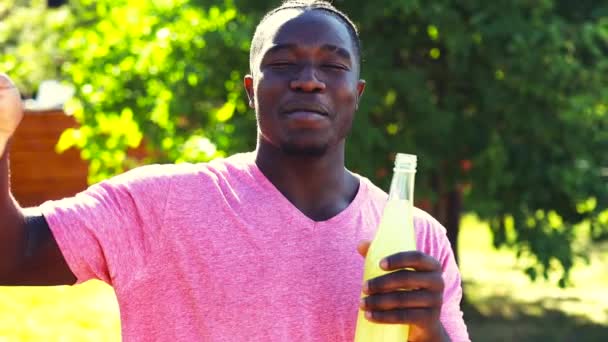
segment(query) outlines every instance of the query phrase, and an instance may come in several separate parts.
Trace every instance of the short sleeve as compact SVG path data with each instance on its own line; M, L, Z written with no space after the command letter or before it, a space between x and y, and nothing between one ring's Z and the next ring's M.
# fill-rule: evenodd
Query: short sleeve
M444 233L443 238L444 251L443 258L439 261L442 263L444 284L443 304L441 314L441 321L452 342L465 342L470 341L460 305L462 297L461 276L457 265L455 259L452 248L446 235Z
M145 268L147 258L154 248L154 236L162 227L164 213L171 186L169 172L171 165L151 165L138 168L92 186L73 197L57 201L46 202L40 206L41 211L48 223L51 231L68 265L77 278L77 284L92 279L99 279L113 286L120 282L127 282L134 273Z
M437 259L442 265L442 274L444 282L443 303L440 318L441 322L452 342L466 342L470 341L467 329L460 306L462 295L461 279L460 272L456 263L453 251L446 234L446 229L435 219L427 213L417 208L415 216L415 224L417 236L417 245L419 250Z

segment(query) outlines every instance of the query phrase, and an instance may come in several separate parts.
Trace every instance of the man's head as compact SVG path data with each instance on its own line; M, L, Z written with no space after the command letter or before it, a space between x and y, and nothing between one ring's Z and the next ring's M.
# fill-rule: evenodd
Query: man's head
M361 55L361 43L357 27L354 23L347 15L340 11L327 1L311 0L307 1L297 0L285 0L283 4L269 11L258 24L251 43L250 54L250 68L253 72L255 60L259 53L264 41L267 27L265 27L270 18L276 15L280 16L282 11L293 10L304 12L307 11L321 11L328 15L332 16L341 21L348 30L349 34L354 45L356 62L360 67Z
M348 18L328 3L320 1L287 1L281 6L269 12L260 23L253 38L250 57L251 75L245 76L245 85L250 101L250 106L256 110L258 121L258 144L267 143L290 154L321 156L330 148L343 144L352 124L353 116L366 83L359 79L360 65L360 45L356 28Z

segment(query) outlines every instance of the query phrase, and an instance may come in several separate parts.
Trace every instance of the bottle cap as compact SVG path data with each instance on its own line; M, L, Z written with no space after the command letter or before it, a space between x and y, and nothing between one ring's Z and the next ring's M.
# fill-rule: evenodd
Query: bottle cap
M400 171L401 172L416 172L417 162L417 156L411 154L397 153L395 161L395 166L394 171L396 172Z

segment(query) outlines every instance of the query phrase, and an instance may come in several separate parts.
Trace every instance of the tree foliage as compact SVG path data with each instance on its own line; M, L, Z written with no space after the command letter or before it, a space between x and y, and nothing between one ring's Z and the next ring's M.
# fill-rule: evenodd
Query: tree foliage
M151 147L160 153L155 155L156 162L205 161L223 155L229 150L244 149L253 134L238 136L235 132L241 125L252 126L252 120L232 117L249 115L242 97L240 85L242 74L236 70L246 70L249 32L243 25L246 21L229 1L208 6L180 0L176 1L122 1L83 1L73 7L74 15L82 21L62 43L73 59L63 65L63 71L78 88L78 98L67 106L84 126L65 132L58 145L60 150L76 145L83 150L83 158L91 160L91 180L95 181L122 171L127 158L126 149L138 146L144 136Z
M0 5L0 71L9 73L26 96L30 96L35 93L37 87L42 81L59 77L64 53L59 47L59 42L64 36L64 29L70 26L73 18L67 8L63 8L52 11L47 11L44 5L46 0L1 0Z
M359 25L363 46L363 76L369 83L347 147L348 166L386 187L394 151L414 152L420 156L416 196L435 201L448 190L463 189L467 208L491 222L496 246L509 245L537 260L526 270L532 278L558 267L564 285L575 256L585 254L575 248L574 239L581 236L594 240L606 239L608 230L608 91L608 6L594 1L545 0L451 1L388 0L384 1L334 1ZM57 148L80 147L83 158L91 160L91 182L122 171L129 164L126 149L137 146L142 139L154 150L153 161L202 161L254 147L255 117L246 107L240 81L248 69L247 53L254 26L265 10L277 5L277 1L185 0L141 1L73 0L69 7L42 13L37 18L65 17L60 26L46 25L43 32L58 43L44 49L52 56L60 55L61 76L77 87L77 97L68 107L82 124L81 128L64 132ZM8 57L0 58L0 64L8 73L26 77L28 68L54 69L47 63L14 63L22 46L43 42L23 36L12 39L14 50L3 48ZM7 25L0 26L0 41L7 41Z

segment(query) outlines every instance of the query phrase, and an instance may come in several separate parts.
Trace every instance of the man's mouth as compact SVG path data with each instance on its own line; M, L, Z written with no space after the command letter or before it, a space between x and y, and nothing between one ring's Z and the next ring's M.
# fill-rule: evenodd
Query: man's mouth
M315 129L329 126L329 117L328 110L324 106L312 103L304 104L300 103L290 105L283 108L282 112L288 121L290 126L294 127L309 129Z
M303 108L301 109L296 109L292 111L287 112L286 114L291 116L292 115L296 115L302 113L314 114L322 116L328 116L325 112L321 112L317 110Z
M321 105L312 103L310 104L298 104L288 105L283 108L283 113L290 116L293 115L314 115L314 114L322 116L328 116L328 110Z
M289 119L298 120L314 121L317 120L324 120L328 119L326 114L312 111L304 110L297 110L286 114Z

